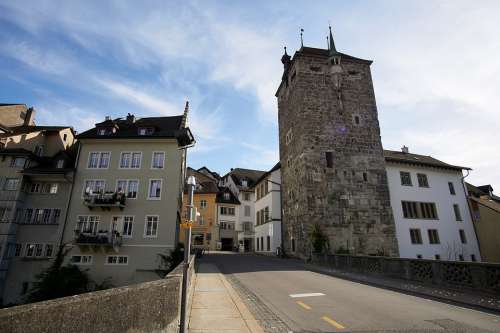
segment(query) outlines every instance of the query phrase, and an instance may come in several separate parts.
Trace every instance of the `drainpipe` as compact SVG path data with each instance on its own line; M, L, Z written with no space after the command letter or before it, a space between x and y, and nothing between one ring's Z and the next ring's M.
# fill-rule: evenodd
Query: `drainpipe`
M465 178L469 176L470 172L467 168L467 173L466 175L461 177L462 185L464 192L466 200L469 213L473 227L476 241L478 245L478 250L479 248L481 258L479 258L481 262L483 260L482 259L480 247L480 243L478 238L477 233L474 216L473 216L471 204L470 203L468 191L467 191L465 183Z

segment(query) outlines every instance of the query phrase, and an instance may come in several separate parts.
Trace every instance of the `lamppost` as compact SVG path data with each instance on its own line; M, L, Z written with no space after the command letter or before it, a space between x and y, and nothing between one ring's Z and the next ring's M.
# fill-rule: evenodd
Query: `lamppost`
M181 298L180 328L180 333L186 333L187 331L186 325L187 301L187 290L189 265L191 242L191 227L194 217L193 195L196 183L195 176L189 176L187 182L188 188L188 204L189 218L188 222L181 224L185 229L185 238L183 270L183 276Z

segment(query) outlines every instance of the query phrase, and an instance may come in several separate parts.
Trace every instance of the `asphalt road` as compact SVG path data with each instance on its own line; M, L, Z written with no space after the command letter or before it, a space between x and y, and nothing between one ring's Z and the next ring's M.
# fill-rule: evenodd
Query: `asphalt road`
M383 289L341 279L309 271L299 261L252 255L228 254L210 254L204 256L201 260L214 263L229 279L237 282L236 286L244 290L240 294L245 302L251 302L250 292L255 295L265 308L279 318L293 332L478 332L500 332L500 316ZM252 311L257 318L265 321L266 315L261 309ZM274 331L272 327L265 330L269 332Z

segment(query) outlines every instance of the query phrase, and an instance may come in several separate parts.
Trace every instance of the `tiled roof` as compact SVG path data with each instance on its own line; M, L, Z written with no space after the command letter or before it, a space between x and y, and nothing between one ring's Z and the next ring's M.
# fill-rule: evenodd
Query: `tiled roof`
M229 188L223 188L225 187L219 189L221 190L217 193L216 199L216 202L219 203L235 204L239 205L240 203L240 201L238 199L232 192ZM224 193L229 193L229 199L225 199L224 197Z
M201 194L218 193L219 189L216 183L211 181L206 181L208 182L201 182L199 185L198 183L194 192L196 194ZM185 184L184 189L184 193L188 193L188 189L189 189L187 184Z
M458 170L471 170L470 168L466 167L451 165L436 159L430 156L427 156L410 153L406 153L399 151L384 150L384 157L387 162L402 163L417 165L426 166L449 169Z
M76 138L80 139L93 138L103 139L126 138L176 138L179 130L181 130L183 116L173 116L169 117L157 117L137 118L134 122L119 118L112 120L107 120L101 123L97 123L95 127L79 134ZM116 126L117 128L116 132L105 135L98 135L97 128ZM153 128L154 130L152 134L146 135L139 135L139 128Z
M236 168L232 170L224 177L229 176L233 179L234 183L241 189L248 189L252 187L255 183L262 175L266 173L266 171L257 170L240 168ZM242 187L242 181L247 179L247 187Z

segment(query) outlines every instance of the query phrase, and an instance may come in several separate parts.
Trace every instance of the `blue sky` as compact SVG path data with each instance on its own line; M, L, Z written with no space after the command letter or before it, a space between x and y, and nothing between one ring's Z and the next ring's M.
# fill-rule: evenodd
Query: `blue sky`
M332 24L337 48L344 53L373 60L372 70L384 148L399 149L404 143L413 152L432 156L450 163L468 166L474 169L468 179L477 184L490 183L500 191L500 153L495 135L500 132L499 100L500 84L500 2L494 1L251 1L60 1L0 1L0 103L25 103L37 109L37 124L71 125L80 132L108 116L119 117L131 112L139 116L175 115L182 113L185 100L189 99L191 107L190 125L199 143L189 155L189 164L194 167L206 166L223 174L233 167L268 169L278 160L277 106L274 95L282 74L280 59L283 45L293 52L300 47L299 28L304 28L305 46L325 47L328 22Z

